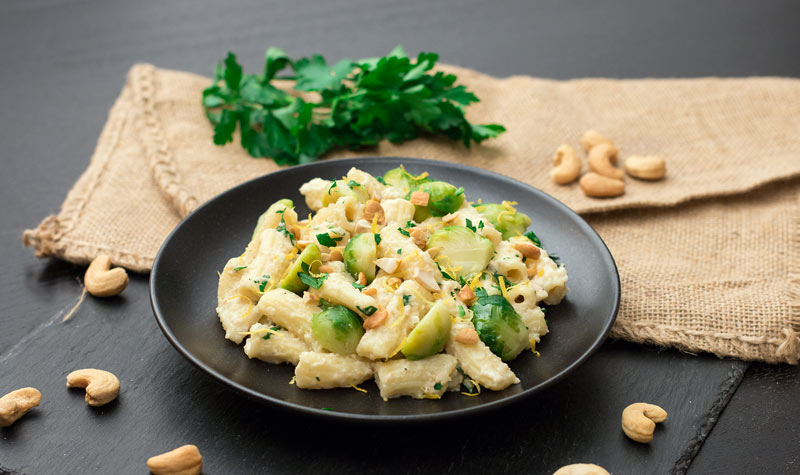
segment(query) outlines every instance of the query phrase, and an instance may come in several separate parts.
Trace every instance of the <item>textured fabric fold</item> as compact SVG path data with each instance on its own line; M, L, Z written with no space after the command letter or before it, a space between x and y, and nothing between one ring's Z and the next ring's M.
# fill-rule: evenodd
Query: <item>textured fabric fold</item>
M422 139L399 145L385 143L361 151L336 151L331 157L383 155L408 156L458 162L509 175L549 193L586 217L607 243L619 266L624 291L620 314L611 336L637 342L677 347L690 352L706 351L722 356L797 364L800 353L800 124L800 80L786 78L613 80L609 79L547 80L521 76L495 78L462 68L443 65L482 100L467 109L472 122L499 122L509 129L501 137L470 149L445 140ZM212 144L210 127L200 105L200 94L210 81L197 75L136 64L109 116L87 170L70 190L59 214L45 219L37 228L25 231L24 240L38 256L50 256L85 264L101 252L110 255L114 263L135 271L148 272L161 242L180 220L200 204L239 183L278 169L272 160L251 158L235 143L221 148ZM557 186L549 177L553 153L559 145L570 144L585 158L578 139L585 130L594 128L615 140L622 160L633 154L658 154L667 161L667 179L653 183L626 178L626 193L621 197L601 200L585 197L577 185Z

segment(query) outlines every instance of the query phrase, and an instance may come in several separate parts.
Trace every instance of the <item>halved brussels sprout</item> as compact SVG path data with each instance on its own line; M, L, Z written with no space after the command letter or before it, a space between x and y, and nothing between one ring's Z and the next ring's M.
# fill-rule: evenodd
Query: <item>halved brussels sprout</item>
M402 189L406 193L417 189L420 184L431 181L429 178L416 178L400 167L387 171L383 177L385 184Z
M282 209L293 208L293 201L289 199L281 199L269 206L268 208L258 219L256 227L254 229L251 239L255 239L255 238L260 232L267 218L275 214Z
M525 214L518 211L511 211L500 204L486 203L477 206L476 210L488 220L498 231L502 233L502 238L507 239L524 233L527 228L531 223L530 217Z
M421 184L418 189L425 192L429 195L428 209L433 216L442 216L454 212L460 208L464 201L463 188L458 188L448 183L440 181L434 181Z
M364 272L368 283L372 282L376 274L376 267L374 262L377 256L377 245L375 241L375 237L373 233L363 233L357 235L349 240L345 247L343 254L343 258L346 269L353 277L357 279L360 272Z
M334 306L313 316L311 324L312 334L322 347L334 353L345 355L355 353L361 338L365 333L362 320L351 310L343 306Z
M324 207L336 202L340 198L344 196L354 196L360 203L366 203L370 198L369 194L365 186L346 180L335 180L329 189L323 194L322 201Z
M494 353L506 361L514 359L529 346L528 331L520 316L502 295L486 295L478 298L472 309L474 326L480 338L490 349Z
M280 287L295 293L299 294L308 288L308 285L302 282L298 275L301 272L306 272L312 265L316 261L320 261L321 255L319 247L315 244L309 244L301 253L290 268L283 279L279 283Z
M431 235L428 241L427 248L437 247L441 249L437 257L437 261L443 260L441 256L445 256L444 263L456 273L456 277L462 277L467 278L485 269L492 257L494 246L490 240L477 234L470 229L463 226L447 226Z
M447 342L451 328L452 322L451 316L448 309L448 305L444 301L439 300L420 321L408 336L401 350L404 356L410 360L418 360L437 353L443 350Z

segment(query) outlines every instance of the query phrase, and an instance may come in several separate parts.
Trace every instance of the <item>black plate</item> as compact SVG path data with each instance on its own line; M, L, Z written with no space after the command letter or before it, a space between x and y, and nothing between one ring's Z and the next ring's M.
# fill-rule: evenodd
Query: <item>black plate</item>
M159 326L177 350L200 369L221 382L256 399L287 408L326 417L362 421L405 421L447 418L483 411L520 400L560 380L578 367L602 344L616 317L620 298L620 284L615 262L603 241L583 219L557 200L538 190L509 178L477 168L443 162L401 158L362 158L324 161L289 168L252 180L225 192L206 203L181 222L165 241L154 262L150 283L152 306ZM230 257L239 255L247 245L257 218L269 204L281 198L293 199L300 217L309 213L297 189L313 177L341 177L353 166L376 175L402 164L414 174L428 171L432 176L465 188L468 199L482 198L484 202L517 201L519 210L532 217L532 226L549 252L560 256L568 271L570 292L562 304L548 309L547 320L551 330L538 347L540 358L527 351L509 364L522 382L499 392L485 391L476 398L448 392L441 400L394 399L387 403L381 400L373 381L365 383L366 394L350 389L313 391L299 389L288 383L294 374L292 365L274 365L248 359L241 346L226 340L216 313L217 273Z

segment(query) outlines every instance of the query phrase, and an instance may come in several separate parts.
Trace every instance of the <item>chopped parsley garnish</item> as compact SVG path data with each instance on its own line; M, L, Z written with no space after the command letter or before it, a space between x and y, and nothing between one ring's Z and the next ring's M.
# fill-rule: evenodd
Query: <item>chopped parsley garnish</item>
M465 317L466 314L463 306L459 305L459 315L461 318Z
M332 411L332 408L326 407L324 407L320 409L327 411Z
M344 238L341 236L332 236L328 233L321 233L316 235L317 240L321 245L329 247L336 247L337 243Z
M470 219L466 219L466 227L475 232L477 231L477 228L475 227Z
M352 285L355 288L359 290L360 290L366 287L366 285L360 284L356 282L353 282Z
M402 252L402 249L397 249L396 253L399 254L403 253Z
M271 332L267 332L265 336L262 338L265 340L269 340L272 335L272 333ZM278 331L282 329L282 328L278 326L274 326L269 329L272 331Z
M381 241L381 237L379 233L374 233L374 237L376 245L379 245Z
M376 312L377 308L374 306L369 306L365 308L361 309L363 308L356 306L357 309L363 313L368 316L370 316Z
M477 389L475 385L473 384L471 380L465 378L462 383L462 387L464 393L465 392L469 394L473 394L477 393Z
M376 179L378 182L384 185L386 185L386 183L383 177L381 176L377 176Z
M287 228L285 220L284 210L280 210L275 213L281 214L281 219L279 224L276 228L276 231L284 233L290 240L290 242L293 246L295 243L295 239L293 234Z
M541 242L536 234L532 231L527 231L524 235L538 247L542 247L542 246Z
M411 228L416 227L416 223L415 223L412 221L407 221L406 225L404 226L407 228Z
M260 279L254 279L254 283L258 285L258 289L262 294L265 290L266 286L270 279L270 276L266 275L262 275Z
M324 299L321 299L320 297L318 306L323 310L326 310L333 306L331 303Z
M316 381L318 381L319 383L320 379L318 376L317 376L315 377Z
M481 287L474 289L474 291L475 295L479 298L483 298L488 297L488 293L485 288Z
M481 219L481 221L479 221L478 225L478 229L483 229L484 227L484 223Z
M543 313L546 314L548 309L547 307L539 307L541 308Z
M442 384L438 382L434 385L434 389L437 390L437 391L442 389Z
M437 261L437 263L436 264L438 269L439 269L443 277L450 280L456 280L441 268Z
M459 276L458 279L459 284L462 286L462 287L467 285L467 283L463 276Z
M351 189L355 187L363 186L361 184L353 180L350 180L347 184Z
M335 179L329 188L328 187L327 194L330 195L332 190L332 189L336 187L337 185L337 183Z
M560 259L558 255L553 254L549 254L549 256L554 262L557 266L560 264L559 261Z
M233 272L237 272L244 269L248 267L249 266L246 265L242 266L237 266L232 269Z
M397 228L400 233L407 237L410 237L410 233L406 230L402 228Z
M297 274L301 282L315 289L319 289L327 278L329 274L325 273L321 277L316 278L305 272L300 272Z
M408 305L411 295L403 295L402 300L403 306L404 306Z

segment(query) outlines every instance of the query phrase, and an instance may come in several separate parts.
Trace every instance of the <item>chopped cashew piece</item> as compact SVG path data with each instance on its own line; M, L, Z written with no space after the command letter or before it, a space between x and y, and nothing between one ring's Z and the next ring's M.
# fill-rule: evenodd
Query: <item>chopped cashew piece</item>
M367 281L366 276L364 272L359 272L357 282L358 284L362 285L362 286L367 284Z
M440 286L436 281L431 270L427 270L414 269L413 276L414 280L418 282L421 286L427 290L432 291L440 291Z
M125 269L119 267L112 269L110 268L111 264L110 258L106 255L100 253L91 263L87 269L84 278L84 284L88 292L96 297L106 297L115 296L121 293L128 285L129 279Z
M331 261L343 261L343 254L341 249L337 247L331 249L329 255L328 260Z
M453 212L455 213L449 213L442 217L442 221L446 223L448 223L452 222L457 218L458 214L458 212Z
M411 231L410 235L415 245L417 245L420 249L424 249L426 247L429 235L427 228L421 227L416 227Z
M419 206L427 206L429 202L429 194L423 191L415 191L411 193L409 201L413 204Z
M385 214L380 202L374 200L370 200L366 205L362 217L365 220L371 223L376 215L377 217L377 223L382 225L385 220Z
M198 448L194 445L185 445L171 451L152 457L147 460L147 466L151 473L155 475L199 475L202 470L202 457Z
M0 427L9 427L15 422L27 413L30 409L39 405L41 401L41 394L37 389L30 387L26 387L11 392L0 398Z
M366 288L362 290L362 293L366 295L374 297L377 296L378 291L377 290L376 288L372 287L368 288Z
M477 344L479 340L479 337L476 331L472 328L463 328L455 335L454 340L460 343L471 345Z
M364 219L359 219L356 223L353 232L353 236L360 234L371 232L372 229L371 222L367 221Z
M118 378L113 374L107 371L92 368L72 371L67 377L67 388L85 388L85 401L91 406L97 407L102 406L112 401L118 396L120 389L120 383Z
M335 269L331 266L327 264L324 264L319 267L319 272L324 273L331 273L335 271Z
M532 243L520 242L515 242L511 247L518 251L525 257L531 259L538 259L540 256L540 249Z
M375 261L376 266L383 270L389 274L395 273L399 266L401 260L398 258L380 258Z
M436 258L434 257L438 256L441 251L441 247L433 247L426 250L426 251L431 258Z
M464 285L458 293L459 298L465 305L471 306L477 300L475 293L469 285Z
M637 442L644 443L650 442L653 438L656 423L660 423L666 420L667 416L667 412L659 406L646 403L635 403L628 406L623 410L621 420L623 432L631 439Z
M388 312L382 308L372 315L364 320L363 325L364 329L369 330L377 327L383 324L386 320L388 316Z

